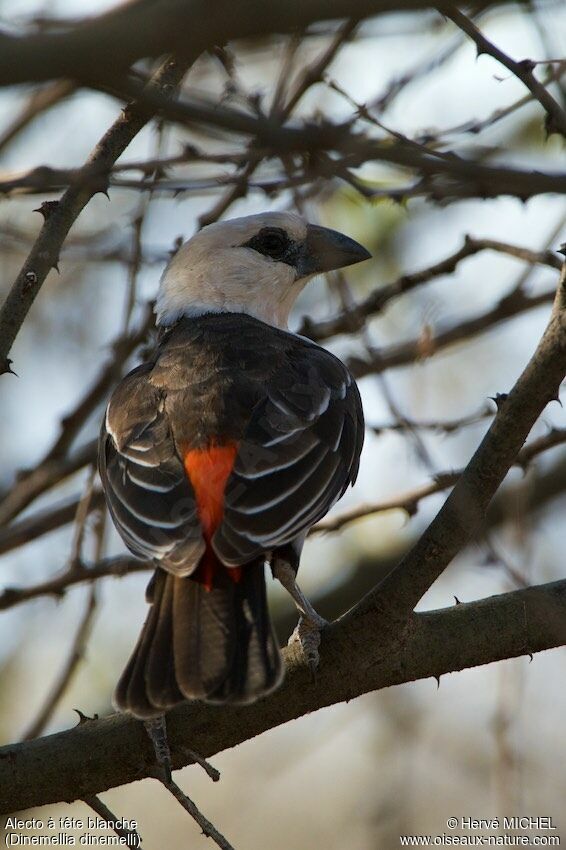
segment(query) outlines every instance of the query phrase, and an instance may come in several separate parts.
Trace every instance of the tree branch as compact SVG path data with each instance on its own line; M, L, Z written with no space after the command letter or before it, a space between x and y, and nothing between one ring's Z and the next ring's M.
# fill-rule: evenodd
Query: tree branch
M279 725L323 707L354 698L369 691L548 649L566 643L566 580L412 616L401 641L391 632L389 619L376 609L369 613L359 606L325 630L322 646L322 660L316 683L289 650L285 650L287 674L281 690L250 706L220 708L196 703L173 710L167 719L169 741L175 770L191 763L184 746L187 741L205 758L238 744ZM0 814L56 802L71 801L155 774L154 753L142 723L123 715L113 715L102 720L87 721L70 730L22 744L0 748Z
M284 4L242 0L236 4L229 0L216 0L214 16L205 0L138 0L117 7L108 12L57 33L43 33L21 36L0 33L0 86L32 81L38 82L60 77L77 79L88 84L113 80L141 58L172 52L193 60L205 50L232 40L301 29L316 21L353 17L360 18L385 13L431 8L452 9L456 0L444 0L440 4L425 0L331 0L289 0ZM486 7L494 3L484 0L479 5Z
M5 588L0 595L0 610L5 609L37 597L47 595L62 597L69 587L85 582L93 582L103 577L112 576L120 577L128 574L147 570L152 567L151 563L137 559L132 556L122 556L100 560L91 566L82 563L71 565L71 567L53 578L42 583L28 588Z
M548 134L557 133L566 138L566 113L546 88L534 75L533 71L537 63L527 59L520 61L514 60L486 38L471 20L458 9L455 9L446 13L451 20L475 42L478 57L484 54L490 55L504 66L526 86L534 97L543 107L547 113L546 127Z
M490 502L521 449L532 427L548 403L559 398L559 388L566 374L566 262L562 270L550 320L533 356L509 394L499 397L497 414L487 433L440 511L415 546L383 582L360 603L369 610L376 606L395 612L395 616L401 619L410 612L459 551L469 542L484 520Z
M44 224L0 311L0 374L11 371L10 350L33 302L51 269L57 267L61 247L70 229L85 206L97 192L106 191L106 183L103 179L98 185L72 185L58 202L46 209ZM112 165L151 118L155 112L135 102L128 105L98 143L89 157L88 165L104 168ZM153 77L147 89L158 91L162 100L166 102L171 98L187 69L187 64L167 58ZM8 37L0 36L0 43ZM108 46L102 43L106 51Z
M332 318L314 323L305 316L298 333L305 335L318 342L341 333L350 333L360 330L364 325L366 319L381 312L390 301L439 277L453 273L462 261L483 251L490 250L530 263L545 265L555 269L560 269L562 265L559 258L551 251L537 251L496 240L478 238L466 235L462 246L449 256L430 266L412 273L405 274L393 281L378 288L363 301L357 304L351 309Z
M357 379L368 375L382 373L389 369L397 368L430 358L440 351L459 342L466 341L475 335L483 333L512 317L552 302L554 297L554 291L550 290L533 296L528 296L521 290L514 289L493 307L480 314L440 331L436 335L426 332L418 338L402 343L378 349L371 349L367 358L354 356L348 359L349 368Z

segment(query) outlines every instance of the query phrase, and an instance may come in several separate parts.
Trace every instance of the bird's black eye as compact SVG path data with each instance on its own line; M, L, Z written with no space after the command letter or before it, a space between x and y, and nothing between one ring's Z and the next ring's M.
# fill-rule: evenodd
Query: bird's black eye
M289 246L289 238L283 229L266 227L262 229L244 245L249 247L262 254L276 260L281 260L286 253Z

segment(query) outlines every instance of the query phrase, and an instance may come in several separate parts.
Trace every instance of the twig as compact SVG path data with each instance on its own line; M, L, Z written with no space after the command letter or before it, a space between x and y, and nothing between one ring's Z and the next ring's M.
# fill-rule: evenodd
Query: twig
M183 745L182 748L184 756L188 756L197 764L201 767L213 782L216 782L220 780L220 772L215 768L205 759L199 754L193 750Z
M14 522L0 530L0 555L4 554L26 544L71 522L75 515L79 502L79 498L72 498L54 506L43 509L19 521ZM95 490L89 510L95 511L105 504L104 497L101 491Z
M520 61L514 60L485 37L472 21L458 9L452 9L445 14L464 32L476 43L478 57L484 54L490 55L504 66L526 86L546 111L547 115L545 124L548 133L558 133L566 138L566 113L544 85L533 75L533 70L537 63L527 59Z
M0 526L8 523L37 497L96 458L96 441L91 441L69 459L66 454L81 428L98 404L105 399L111 387L122 373L126 361L136 348L145 341L154 322L152 304L147 304L139 328L127 335L120 335L112 345L112 353L87 391L72 411L63 418L59 435L41 460L33 469L20 474L16 483L0 500Z
M336 532L355 520L380 513L395 510L404 510L410 518L417 513L420 502L427 497L437 494L455 485L463 474L464 470L440 473L434 476L434 480L399 496L371 504L362 504L320 522L311 528L310 534L314 534ZM553 428L545 435L534 440L521 450L512 464L521 468L526 471L535 457L552 448L566 443L566 429Z
M278 96L274 98L270 113L270 120L282 123L289 117L308 89L322 78L325 70L329 67L339 50L355 31L356 23L348 20L337 32L329 45L313 63L305 68L299 77L286 103L282 104ZM218 200L208 212L200 216L198 222L201 228L219 219L237 199L246 196L250 179L263 159L263 155L249 149L247 159L242 170L233 186Z
M555 292L550 290L534 296L527 296L520 291L514 291L500 300L495 307L453 326L432 335L428 329L418 339L381 349L373 349L367 358L353 357L349 358L348 365L355 376L359 378L372 374L407 365L414 362L426 360L446 348L459 342L467 341L475 335L482 334L508 319L532 309L552 303Z
M403 431L408 428L418 430L430 431L436 433L452 434L459 431L460 429L468 427L493 417L494 413L490 405L485 404L481 409L476 412L456 419L446 420L417 420L407 417L398 422L379 424L371 424L367 426L371 431L377 435L389 431Z
M446 137L462 133L478 136L485 130L492 127L500 121L508 117L536 99L531 93L516 100L507 106L497 108L484 119L470 120L452 127L439 130L435 132L429 131L424 131L416 135L416 140L422 143L438 142ZM560 81L566 72L566 61L564 61L555 68L551 69L542 82L543 86Z
M97 585L93 582L89 590L86 606L73 641L68 657L49 693L48 697L35 718L22 736L22 740L28 740L38 737L43 731L49 722L63 695L70 685L80 663L84 656L85 650L90 636L97 607Z
M435 264L419 271L403 275L394 281L378 288L362 302L333 318L314 323L306 317L298 332L319 341L340 333L357 331L362 328L366 319L382 311L390 301L438 277L452 274L462 261L483 251L490 250L507 255L526 262L544 265L560 270L561 264L559 259L552 251L537 251L497 240L477 238L466 235L462 246L452 254Z
M91 386L72 411L65 416L62 421L60 434L45 456L43 462L48 463L64 454L89 416L99 403L105 399L110 389L121 375L126 361L136 349L146 341L154 324L153 303L146 304L138 328L132 331L121 334L115 339L111 346L111 354Z
M70 229L82 210L96 193L106 188L103 183L95 187L71 186L55 207L51 207L40 232L0 311L0 374L10 371L9 352L31 306L50 270L58 265L61 247ZM133 139L152 117L153 111L136 103L131 103L103 136L89 157L88 164L98 166L113 164ZM152 79L149 89L159 91L162 102L168 102L175 92L187 69L187 64L168 58L161 66Z
M78 502L74 524L74 532L68 564L69 569L73 569L78 565L80 566L87 520L90 512L94 494L94 480L96 472L96 468L93 464L89 471L82 495Z
M23 736L23 740L30 740L40 735L50 720L63 695L68 688L84 655L91 632L97 607L97 586L94 582L90 588L84 613L81 619L66 662L63 667L44 704L33 721L28 727ZM75 521L75 532L69 559L69 572L75 570L80 562L87 518L93 495L94 468L86 484L84 495L78 504ZM95 561L101 560L105 525L106 511L102 510L99 515L99 519L95 532L96 541L95 554Z
M384 92L368 104L368 110L374 110L380 113L385 112L399 96L410 84L423 78L438 69L452 58L461 45L463 37L456 37L440 51L413 66L410 70L397 77L393 78Z
M21 131L25 129L40 115L70 96L76 87L74 82L67 80L58 80L31 93L29 97L17 116L0 137L0 153L10 144Z
M484 520L489 503L518 455L532 427L548 403L558 399L559 388L566 374L566 262L562 270L550 320L533 356L509 394L499 398L497 414L490 428L442 508L414 548L365 601L366 605L379 604L402 620L461 549L469 542Z
M127 847L138 848L138 850L142 850L141 838L136 829L127 829L121 826L122 820L115 815L98 796L93 795L83 798L83 801L105 821L115 833L116 835L124 840Z
M161 780L162 783L181 805L191 816L199 826L205 836L211 838L221 850L235 850L227 840L205 816L200 811L196 805L182 790L173 780L167 781Z
M371 504L364 504L358 505L351 509L339 513L335 516L321 521L311 528L309 534L312 535L335 532L356 520L391 510L404 510L408 516L414 516L417 512L420 501L430 496L441 492L453 486L461 475L461 471L449 473L443 473L436 476L434 481L416 488L404 494Z
M2 494L3 498L0 501L0 525L5 525L36 498L47 490L61 482L95 460L97 440L93 440L80 448L71 456L54 459L47 462L43 462L32 470L22 474L10 490Z
M40 596L49 595L60 599L70 587L83 582L94 582L103 577L111 576L120 577L130 574L148 570L153 567L150 563L138 560L132 557L124 556L106 559L92 565L82 565L71 570L66 570L54 578L30 588L16 588L6 587L0 594L0 611Z

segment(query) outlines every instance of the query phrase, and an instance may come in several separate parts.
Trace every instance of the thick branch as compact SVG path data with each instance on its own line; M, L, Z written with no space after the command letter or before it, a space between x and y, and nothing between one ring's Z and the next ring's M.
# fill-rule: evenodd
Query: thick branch
M286 649L287 676L281 689L266 699L242 708L219 708L198 704L187 705L168 714L168 730L175 769L191 763L184 747L186 742L205 757L243 742L267 730L325 706L348 700L373 690L544 650L566 643L566 580L414 616L400 643L387 618L375 609L368 615L359 606L325 631L322 647L322 660L316 684L311 682L309 674ZM153 751L142 724L123 715L113 715L102 720L85 722L71 730L0 749L0 814L61 801L70 801L153 775L155 769Z
M113 79L142 57L157 56L170 52L194 58L207 49L231 40L304 28L314 21L353 17L360 18L391 11L407 11L437 6L441 9L452 9L456 3L446 0L436 4L426 0L292 0L282 3L266 3L259 0L216 0L213 16L207 0L138 0L120 6L105 14L56 33L42 33L17 37L4 32L0 34L0 85L9 85L30 81L42 81L59 77L67 77L87 82ZM492 5L484 0L483 6Z

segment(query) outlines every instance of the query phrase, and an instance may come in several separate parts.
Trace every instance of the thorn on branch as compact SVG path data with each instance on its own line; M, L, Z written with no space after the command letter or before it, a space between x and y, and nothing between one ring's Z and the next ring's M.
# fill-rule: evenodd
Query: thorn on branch
M46 222L59 206L59 201L57 200L55 201L45 201L37 208L32 211L35 212L40 213L43 217Z
M16 372L11 368L13 363L13 362L10 358L6 358L4 361L0 370L0 374L10 374L18 376Z
M25 283L23 287L24 293L30 290L37 282L37 275L35 271L31 270L25 273Z
M99 716L96 712L91 718L80 710L76 708L71 709L78 714L79 718L78 723L75 725L79 726L95 721L99 720Z
M135 104L132 102L127 102L121 110L123 118L129 121L134 117L135 113Z
M489 397L496 405L498 411L501 410L508 397L508 393L496 393L496 395L492 397Z
M417 514L418 510L418 501L412 501L406 503L404 507L405 510L409 519L413 517Z
M184 240L182 235L178 235L175 239L173 243L172 247L168 252L170 258L173 258L182 246Z

